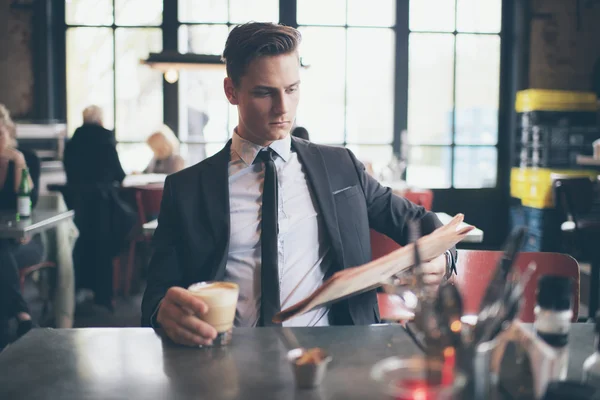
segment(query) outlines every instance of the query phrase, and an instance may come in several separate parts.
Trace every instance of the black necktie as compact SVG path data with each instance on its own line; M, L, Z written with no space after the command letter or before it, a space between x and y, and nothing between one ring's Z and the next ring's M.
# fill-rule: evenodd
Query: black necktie
M279 277L278 262L278 194L277 173L274 161L274 151L270 148L262 149L258 154L258 158L264 162L265 166L265 171L262 200L261 239L261 305L259 325L264 326L270 326L279 325L273 323L272 319L275 314L280 311Z

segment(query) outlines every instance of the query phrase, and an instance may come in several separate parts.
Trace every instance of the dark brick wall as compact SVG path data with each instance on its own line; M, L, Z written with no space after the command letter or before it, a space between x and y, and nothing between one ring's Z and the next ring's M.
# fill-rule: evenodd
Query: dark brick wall
M33 106L34 81L33 76L33 68L31 44L32 28L32 12L31 8L17 9L10 9L11 0L0 0L0 103L5 103L15 118L25 117L32 112Z

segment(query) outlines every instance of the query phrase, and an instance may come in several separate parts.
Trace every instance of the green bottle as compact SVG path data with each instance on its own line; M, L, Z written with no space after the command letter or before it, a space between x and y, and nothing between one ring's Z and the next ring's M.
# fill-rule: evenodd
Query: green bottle
M21 180L19 185L19 189L17 195L17 218L27 218L31 216L32 207L31 198L31 186L28 178L29 174L27 169L23 169L21 175Z

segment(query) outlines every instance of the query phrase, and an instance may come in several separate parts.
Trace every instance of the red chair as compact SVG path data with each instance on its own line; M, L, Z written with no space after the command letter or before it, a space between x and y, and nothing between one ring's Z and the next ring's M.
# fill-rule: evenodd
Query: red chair
M370 237L372 256L372 261L386 255L395 250L401 247L400 245L385 235L371 229L370 232ZM426 189L410 189L401 193L395 193L418 205L423 206L426 210L431 211L433 199L433 191Z
M152 237L143 233L143 225L151 219L155 219L160 210L160 204L162 200L163 190L163 184L151 184L132 188L138 215L138 221L139 225L136 229L137 235L130 240L127 255L127 261L123 294L129 296L135 265L135 260L137 243L149 241ZM121 273L121 264L120 255L113 260L113 287L115 294L119 291L122 278Z
M557 275L571 278L573 285L573 322L577 321L579 309L579 297L580 283L579 266L576 260L569 255L557 253L525 252L518 255L514 266L523 272L531 262L535 263L537 268L530 279L525 289L525 295L524 302L520 316L521 320L525 322L534 322L534 308L536 304L536 292L538 279L543 275ZM498 261L502 255L502 251L460 250L458 256L457 267L458 275L454 276L453 280L460 290L463 297L463 307L465 315L478 313L481 300L494 272Z
M52 262L42 262L37 264L23 268L19 268L19 273L20 289L23 294L24 288L25 280L28 275L43 268L55 268L56 264Z
M396 297L387 295L386 293L377 293L380 315L383 320L397 321L398 317L406 315L407 311L402 305L401 301ZM370 237L372 256L372 260L380 258L401 247L399 244L387 236L372 229L370 231ZM396 192L397 195L401 196L418 205L423 206L426 210L431 211L433 200L433 191L426 189L410 189L403 192Z

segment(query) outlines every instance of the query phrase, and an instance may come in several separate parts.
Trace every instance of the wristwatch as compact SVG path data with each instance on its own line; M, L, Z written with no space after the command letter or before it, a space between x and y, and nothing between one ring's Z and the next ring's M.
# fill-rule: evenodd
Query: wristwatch
M445 280L448 280L453 274L457 274L456 265L456 263L453 255L451 251L447 250L444 254L446 259L446 269L444 277Z

